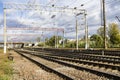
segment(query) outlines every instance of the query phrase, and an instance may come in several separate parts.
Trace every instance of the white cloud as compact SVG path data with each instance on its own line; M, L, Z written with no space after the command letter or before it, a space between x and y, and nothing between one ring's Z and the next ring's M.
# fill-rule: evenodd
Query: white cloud
M74 14L63 13L57 12L58 13L54 12L55 13L51 12L47 12L49 11L44 12L38 11L40 10L35 11L31 10L33 11L27 11L29 10L26 11L22 10L24 11L13 10L9 10L7 13L7 19L10 20L10 21L6 21L8 22L12 21L10 22L14 23L15 21L16 23L21 25L24 26L24 25L38 27L62 27L66 29L67 31L69 27L70 28L75 28L75 19ZM89 26L90 24L89 29L90 34L96 33L96 32L99 27L101 22L99 21L101 21L100 16L100 1L96 0L85 0L87 1L83 0L36 0L35 4L41 4L46 5L47 3L50 7L53 4L55 4L55 6L67 6L72 7L72 8L77 6L77 8L81 9L83 8L87 10L87 16L88 24ZM114 5L114 7L112 7L109 5L106 6L107 23L112 22L116 20L115 17L119 12L117 9L120 7L120 5ZM12 2L18 3L26 3L30 0L12 0ZM65 36L70 37L75 37L75 36L74 32L70 33L69 33ZM80 35L84 35L84 30L81 30L80 33ZM2 2L11 2L10 0L2 0ZM80 24L84 23L80 20L81 16L79 19L79 24ZM52 15L56 15L56 17L52 19L51 17ZM0 20L2 20L2 15L0 15ZM82 7L79 5L84 4L84 6ZM32 1L30 1L30 3L35 3ZM55 22L55 26L53 25ZM8 24L9 25L11 23L8 23ZM94 25L91 25L92 24Z

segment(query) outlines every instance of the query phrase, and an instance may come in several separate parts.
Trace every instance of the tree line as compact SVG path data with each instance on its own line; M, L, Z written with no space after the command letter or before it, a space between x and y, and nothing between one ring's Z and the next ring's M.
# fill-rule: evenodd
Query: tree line
M107 34L106 35L107 47L112 48L120 48L120 29L118 25L119 24L114 23L110 23L107 28L106 31ZM88 38L89 49L90 48L103 48L104 46L104 27L100 27L97 31L97 33L90 36L90 38ZM62 42L63 44L62 37L60 36L52 36L52 37L48 39L48 38L45 39L45 45L50 47L54 47L55 45L55 38L57 38L59 44L57 45L60 47L62 47ZM75 48L76 46L76 41L70 41L67 39L64 40L65 46L67 48ZM79 41L79 45L78 43L79 48L84 48L85 46L85 37L83 38L80 40ZM42 43L40 44L39 45L39 46L43 46L44 44ZM61 43L60 41L61 39Z
M113 48L118 47L120 47L120 29L118 25L119 24L114 23L110 23L112 24L109 24L106 30L107 36L106 34L107 47ZM97 34L93 34L90 38L91 39L89 40L94 42L94 44L91 44L91 48L92 47L94 46L95 47L101 47L99 48L103 47L104 43L103 45L104 41L104 29L105 28L101 27L97 30Z

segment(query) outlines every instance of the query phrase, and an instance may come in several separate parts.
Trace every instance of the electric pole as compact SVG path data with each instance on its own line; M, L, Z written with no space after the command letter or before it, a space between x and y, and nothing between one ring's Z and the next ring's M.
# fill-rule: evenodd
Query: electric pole
M54 42L55 46L54 44L55 48L57 48L57 46L56 42L57 44L56 39L57 41L56 36L56 31L55 34L55 44Z
M101 26L103 26L103 4L102 0L100 0L100 5L101 9L100 7L101 19Z
M6 54L7 46L6 42L7 44L7 36L6 23L6 8L4 8L4 54Z
M78 29L77 20L77 16L76 18L76 50L78 50Z
M106 36L106 21L105 8L105 0L102 0L103 6L103 20L104 32L104 49L107 49Z
M63 47L64 49L64 44L66 43L64 43L65 31L63 29L63 41L62 39L63 43Z
M86 15L87 15L85 10L84 14L85 24L85 41L86 45L85 43L85 49L88 49L88 28L86 19Z
M59 41L58 30L57 31L57 36L56 40L57 38L56 42L56 46L58 49Z

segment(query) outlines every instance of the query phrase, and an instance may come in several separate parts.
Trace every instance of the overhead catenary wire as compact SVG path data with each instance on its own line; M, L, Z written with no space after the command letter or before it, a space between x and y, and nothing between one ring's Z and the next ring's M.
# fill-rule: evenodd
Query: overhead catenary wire
M114 0L112 1L107 1L104 3L109 4L114 4L120 2L120 0Z
M29 5L29 7L30 7L30 6Z
M55 5L56 4L58 0L51 0L47 3L45 4L48 5L53 5L54 4Z
M88 0L90 1L85 1L81 3L81 1L79 6L77 6L78 8L83 6L87 6L87 4L89 4L94 1Z
M89 1L87 0L87 1L83 2L84 4L88 4L91 3L92 1L90 0ZM97 14L98 12L95 12L93 10L94 14ZM88 16L91 15L90 13ZM89 1L91 1L90 3ZM76 4L75 2L74 4ZM67 22L66 24L68 24ZM52 3L51 3L52 4ZM68 4L69 5L69 4ZM92 10L91 11L92 11ZM101 22L102 22L102 21ZM101 24L102 24L102 23Z

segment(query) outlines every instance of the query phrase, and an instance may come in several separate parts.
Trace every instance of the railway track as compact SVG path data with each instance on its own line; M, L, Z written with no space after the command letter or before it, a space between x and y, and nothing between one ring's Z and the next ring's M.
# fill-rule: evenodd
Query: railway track
M104 54L106 56L116 56L120 57L120 50L77 50L74 48L64 48L66 49L60 48L24 48L26 49L30 50L28 49L34 49L36 51L42 50L49 51L53 51L58 52L65 53L69 52L67 53L79 53L88 54L99 55L103 55Z
M67 76L66 75L59 72L41 63L32 58L30 57L32 56L28 56L24 54L19 51L15 50L15 52L19 53L20 55L26 58L34 63L43 69L48 72L51 72L59 76L65 80L73 80L71 77Z
M87 50L77 51L79 52L72 50L71 51L65 50L63 48L63 52L61 49L54 49L56 50L52 49L51 50L49 49L45 50L47 49L37 48L24 48L27 50L40 51L42 51L51 52L55 54L57 51L57 55L59 51L60 54L64 53L63 54L69 53L72 54L77 55L75 54L80 55L84 55L82 56L86 55L85 56L95 57L103 59L112 59L112 60L116 59L120 60L120 57L114 54L118 54L119 56L120 52L120 51L110 51L112 52L108 51L96 50ZM105 55L108 54L110 55ZM74 55L72 55L72 56L73 56Z
M88 61L77 60L69 58L54 56L47 55L43 54L45 55L42 54L42 55L39 53L35 52L35 54L33 52L30 54L33 54L40 57L46 59L50 61L56 62L60 64L63 64L69 67L73 67L80 70L85 70L98 75L102 75L103 76L104 75L105 76L116 80L120 78L120 75L119 74L111 73L112 72L102 70L97 68L98 69L94 69L95 64L96 65L100 67L102 66L102 67L115 69L119 70L120 68L119 66L110 65L106 64L102 64ZM31 53L26 51L22 51L20 52L29 53L29 54ZM88 66L87 67L83 66L87 64ZM79 67L78 64L78 63L82 63L82 65L79 64ZM91 64L92 66L93 67L90 66Z
M120 50L117 51L113 50L83 50L79 53L91 54L102 55L102 54L110 56L119 56L120 58Z
M105 57L105 58L102 58L102 60L101 59L97 58L98 56L97 57L94 55L91 57L91 55L85 55L83 56L83 54L82 54L82 57L84 57L84 58L76 58L74 57L74 58L71 58L70 55L66 57L65 55L64 56L60 57L61 55L55 55L55 56L54 55L48 55L48 54L46 54L48 57L55 58L55 59L66 60L67 61L75 62L75 63L83 63L84 64L94 65L94 66L105 67L105 68L110 68L114 70L117 70L120 71L120 61L119 61L119 58L110 57L111 58L115 60L111 60L106 58L109 58L109 57L102 56ZM80 57L81 55L76 55L76 57L79 56ZM74 54L73 56L71 55L72 57L75 56ZM93 56L95 56L95 58ZM116 61L115 59L117 59ZM99 60L100 62L98 62ZM38 54L39 55L39 53ZM70 58L69 58L70 57ZM84 59L85 58L85 59ZM89 58L90 58L90 59ZM91 58L92 58L92 59ZM94 58L94 59L93 59ZM106 59L106 60L105 59ZM104 62L104 63L103 63Z
M45 54L47 54L53 56L57 56L61 57L59 56L63 57L75 59L79 59L82 60L80 59L85 60L92 61L104 63L118 65L120 65L120 57L107 56L103 55L98 55L88 54L74 53L63 53L59 52L55 53L57 52L46 51L40 51L42 50L38 51L34 51L34 52L38 52L42 53L43 52ZM30 51L32 51L31 49Z
M24 53L23 55L23 52L17 51L19 53L23 56L29 59L30 61L32 58L32 62L33 60L37 61L37 66L39 61L39 63L42 62L42 63L40 64L45 65L44 68L45 66L49 67L51 69L52 69L50 72L53 72L52 70L55 70L57 72L61 73L62 75L66 75L67 77L66 79L66 77L63 79L68 80L87 80L85 79L90 80L97 79L98 80L99 79L106 80L106 78L98 76L94 74L88 73L90 72L82 71L81 71L75 68L68 66L65 64L61 64L55 63L53 60L52 62L47 59L43 58L45 59L38 58L40 57L32 56L30 54L26 54Z
M82 64L80 63L85 64L96 66L102 67L109 68L120 71L120 66L118 65L109 64L97 62L90 61L82 60L74 59L62 57L55 56L43 55L39 55L39 54L36 56L46 56L46 57L55 59L67 61L77 63L78 63Z
M67 54L64 55L63 53L58 54L60 53L56 54L49 54L55 56L67 57L76 59L80 59L92 61L96 61L101 62L99 61L104 62L116 64L120 64L120 57L115 57L102 55L98 55L88 54L82 54L78 53L77 55L77 53Z
M13 51L11 51L9 52L13 55L11 56L14 56L14 63L12 63L13 70L13 74L11 79L9 80L49 80L47 79L52 80L64 80L64 79L57 75L53 73L48 72L36 65L32 62L29 60L25 58ZM1 77L0 79L1 80Z

